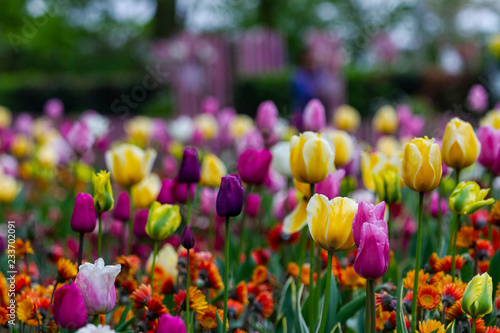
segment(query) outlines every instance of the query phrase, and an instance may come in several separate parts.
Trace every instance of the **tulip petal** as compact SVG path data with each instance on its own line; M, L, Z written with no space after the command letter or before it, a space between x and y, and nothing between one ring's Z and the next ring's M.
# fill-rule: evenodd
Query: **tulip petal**
M288 234L292 234L301 230L307 223L307 211L306 209L308 204L306 200L300 200L299 204L295 207L293 211L285 217L282 232Z

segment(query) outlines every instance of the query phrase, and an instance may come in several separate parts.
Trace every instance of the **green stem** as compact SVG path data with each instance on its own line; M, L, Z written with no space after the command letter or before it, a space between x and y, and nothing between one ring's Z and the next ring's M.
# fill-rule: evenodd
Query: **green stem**
M102 242L101 244L102 236L102 213L99 213L98 220L99 218L98 225L98 254L97 258L101 258Z
M327 270L326 274L327 274L326 288L325 292L323 308L322 312L321 321L319 332L325 332L326 319L328 315L328 308L330 292L331 283L332 269L332 261L333 253L332 251L328 251L328 261Z
M309 307L309 331L312 332L314 327L315 317L315 308L314 304L315 300L314 287L314 256L315 244L314 240L311 235L310 254L310 266L309 279L310 277L309 286L309 296L310 300Z
M319 304L321 296L321 283L319 282L316 284L315 293L315 300L314 305L315 309L314 310L315 314L315 318L318 318L319 310ZM321 255L321 246L317 246L317 255L318 262L315 262L316 266L316 269L317 281L322 281L321 280L321 270L322 266Z
M84 235L84 233L80 233L79 246L78 264L77 268L79 269L80 265L82 264L83 254Z
M367 280L366 289L366 295L365 314L365 333L370 333L371 325L371 301L370 303L371 297L371 285L368 281L370 280Z
M224 277L224 301L223 324L223 329L224 333L226 331L227 323L227 305L228 301L229 279L229 233L230 235L229 228L229 217L226 217L225 226L225 233L226 231L225 240L225 254Z
M299 265L299 269L298 282L299 280L301 285L301 283L303 267L305 260L305 256L307 248L308 235L306 227L305 229L304 227L301 233L300 248L300 255L298 265Z
M57 280L55 284L52 292L50 301L49 306L48 312L50 316L53 300L53 298L56 290L57 288L58 282Z
M159 241L155 241L154 246L153 260L152 263L150 275L150 283L153 290L154 290L154 286L153 282L155 265L158 249L159 245Z
M190 320L190 307L189 296L190 276L190 253L188 249L187 258L187 265L186 272L187 270L186 289L186 324L187 332L190 332L189 328Z
M133 233L133 227L135 216L134 211L135 213L134 206L134 202L132 196L131 188L130 187L127 191L129 195L130 209L130 215L128 223L129 231L127 246L127 254L131 254L132 253Z
M455 268L456 246L458 231L460 223L460 215L456 214L455 222L455 226L453 236L452 234L453 239L452 250L452 273L451 271L452 278L452 282L455 282L456 270Z
M472 318L471 322L472 321L471 325L472 323L472 327L471 332L474 333L476 332L476 318Z
M376 327L376 316L375 295L375 280L369 280L371 279L367 280L367 285L370 285L370 300L369 298L370 306L370 313L371 311L370 318L370 333L375 333L377 332Z
M418 294L418 279L420 268L421 253L422 233L422 226L423 206L424 192L419 192L419 209L417 233L416 255L415 266L415 272L413 294L414 296L412 302L412 328L411 332L415 333L416 329L417 321L417 299L416 295Z
M189 224L191 219L191 209L192 205L191 194L191 183L187 183L188 187L187 192L186 211L186 220L187 224Z

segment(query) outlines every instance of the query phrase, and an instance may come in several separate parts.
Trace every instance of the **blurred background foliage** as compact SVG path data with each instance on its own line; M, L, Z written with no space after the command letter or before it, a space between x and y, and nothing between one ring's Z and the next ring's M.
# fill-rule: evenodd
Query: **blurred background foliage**
M261 100L273 99L282 111L290 108L289 80L303 46L304 35L311 29L331 30L341 39L348 101L362 112L369 112L378 99L396 100L418 95L437 109L451 108L462 100L471 84L479 82L498 67L497 61L487 52L486 45L489 37L500 30L500 2L493 0L293 0L13 0L1 2L0 17L0 103L16 111L39 111L45 100L56 96L64 101L68 110L79 111L90 108L108 113L113 100L142 81L146 65L151 63L152 42L186 31L235 38L235 32L261 27L268 27L282 34L286 41L289 67L283 72L248 78L238 77L234 79L234 104L237 109L251 114ZM171 88L164 86L150 94L136 111L153 115L168 114L172 109ZM382 63L375 61L370 45L380 33L388 34L399 55L397 61ZM455 58L458 51L460 62Z

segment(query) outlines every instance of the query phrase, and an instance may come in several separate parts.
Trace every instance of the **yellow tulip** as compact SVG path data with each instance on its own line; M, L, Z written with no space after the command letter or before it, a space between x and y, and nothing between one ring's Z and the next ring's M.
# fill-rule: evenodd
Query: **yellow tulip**
M172 276L172 277L175 282L178 275L178 269L177 265L178 261L178 255L176 251L171 244L167 243L158 251L155 266L160 266L168 275ZM146 269L148 272L151 270L154 252L152 251L146 263Z
M255 128L253 120L249 116L245 115L239 115L231 122L230 131L231 131L231 135L236 139L242 138L243 137L247 134L251 132Z
M468 283L463 295L462 304L462 311L472 318L480 318L487 314L491 313L493 309L492 299L493 285L491 276L487 273L483 273L482 275L477 275Z
M132 119L126 123L125 127L125 131L130 142L140 147L146 147L150 140L153 129L153 124L150 118L142 116L139 116Z
M214 154L207 154L202 161L201 170L200 185L215 188L220 186L221 182L221 178L227 175L227 169L223 162Z
M21 188L21 187L14 177L4 174L0 167L0 203L5 204L9 204L14 201Z
M0 129L4 129L9 127L11 123L12 117L11 111L5 107L1 106L0 107Z
M162 182L157 174L150 174L137 184L133 185L131 191L132 197L135 207L140 208L147 208L156 200L161 189Z
M311 185L307 183L303 183L298 181L294 178L294 185L298 193L298 203L295 207L284 219L282 231L286 234L292 234L301 230L307 223L307 212L306 208L310 198Z
M494 128L495 129L500 129L500 110L495 109L490 111L480 120L480 125L481 127L486 126L490 126Z
M358 205L355 201L349 198L337 197L329 201L326 196L319 194L315 194L308 203L307 208L307 221L312 238L323 248L328 251L340 251L348 249L354 245L354 241L352 233L352 222L357 211Z
M481 189L477 183L473 181L467 181L469 182L461 181L456 187L451 194L449 198L449 204L450 210L459 215L468 215L472 214L479 209L485 206L491 205L494 201L493 197L486 200L485 199L490 189Z
M290 142L291 148L290 163L293 176L300 182L312 184L318 183L325 179L333 167L335 152L334 146L329 138L324 135L312 132L305 132L298 136L293 136Z
M36 155L36 160L43 166L47 168L54 168L57 164L59 161L59 157L56 150L50 144L46 144L44 145L43 145L37 150Z
M405 146L402 161L402 177L405 184L411 189L418 192L428 192L434 190L439 184L441 179L442 171L441 155L439 147L434 141L435 140L426 138L416 138L412 140Z
M344 130L350 133L354 133L358 128L361 122L361 118L359 112L354 108L348 105L342 105L337 108L335 112L333 121L334 125L337 129Z
M149 212L148 219L146 226L146 232L150 238L156 241L160 241L164 240L170 236L176 231L179 226L181 222L180 210L178 205L163 204L163 205L156 201L151 205Z
M471 165L476 161L480 153L481 145L470 123L462 121L458 118L453 118L447 124L443 138L442 145L442 156L443 160L446 165L455 169L461 169Z
M124 143L107 151L105 157L107 166L115 182L125 188L127 188L139 182L151 172L156 155L156 151L152 149L143 150L140 148L134 145Z
M399 122L395 109L391 106L385 105L378 110L373 119L373 125L375 130L380 133L389 134L396 132Z
M393 136L382 136L377 140L376 147L377 150L383 153L389 158L390 158L396 154L400 154L402 149L401 148L400 142Z
M217 135L219 130L217 121L213 115L207 114L199 114L194 120L194 122L197 128L201 133L204 140L209 140L214 139Z
M110 182L110 173L102 170L98 173L92 173L92 184L93 194L95 209L97 213L102 213L110 210L113 208L114 204L112 189Z
M14 137L12 144L10 148L13 155L18 158L23 158L28 156L32 153L33 149L33 143L31 139L27 136L22 134L19 134Z
M334 163L336 167L340 167L345 165L350 162L353 156L355 149L355 144L353 138L346 131L340 130L333 130L326 133L332 141L335 148L335 158Z

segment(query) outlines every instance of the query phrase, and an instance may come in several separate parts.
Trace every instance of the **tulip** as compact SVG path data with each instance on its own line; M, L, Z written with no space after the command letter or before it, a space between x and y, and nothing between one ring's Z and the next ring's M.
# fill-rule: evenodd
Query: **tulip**
M264 184L265 188L272 194L277 192L287 187L288 182L286 178L280 174L275 170L271 167L270 169L269 167L268 173L265 179Z
M360 124L361 120L360 114L357 110L352 107L348 105L342 105L337 108L335 112L333 121L334 125L337 129L344 130L350 133L354 133L358 128Z
M213 115L209 114L199 114L194 120L194 124L201 135L202 140L206 141L214 139L217 135L219 131L218 123L216 119Z
M173 197L177 203L188 203L188 199L191 203L194 199L194 197L196 189L196 184L192 183L192 184L181 183L177 182L177 179L175 179L174 182L172 189L172 193Z
M336 167L341 167L349 163L353 156L355 148L355 144L353 138L345 131L338 130L328 131L327 134L331 139L335 149L335 158L334 163Z
M493 284L491 276L487 273L482 273L484 274L474 276L470 282L468 283L463 295L462 302L462 311L473 318L473 324L476 318L480 318L492 312L493 308L492 300Z
M278 120L278 110L274 102L270 101L265 101L261 103L258 107L256 117L255 124L260 131L266 133L264 132L269 132L273 131Z
M136 213L134 221L133 232L134 235L139 238L146 238L148 237L148 233L146 231L146 227L148 219L149 214L149 210L145 209L144 210L140 210Z
M407 186L414 191L419 192L429 192L438 187L441 179L442 170L441 165L441 156L439 146L435 143L433 139L426 138L416 138L412 140L405 146L402 161L402 177L405 184Z
M439 216L439 214L444 215L448 214L448 205L445 198L438 198L440 197L438 193L434 192L431 195L431 201L430 210L431 216L435 218Z
M481 145L481 150L478 158L478 162L482 164L486 168L492 168L499 163L500 157L499 155L500 151L500 130L495 129L490 126L483 126L478 130L477 135L479 141Z
M255 185L259 185L263 184L265 180L268 173L272 158L272 154L266 149L256 150L258 149L247 149L239 156L237 166L238 173L242 181L251 184Z
M489 126L495 129L500 129L500 108L496 108L496 109L489 111L480 121L480 125L481 127L485 126Z
M194 247L195 241L194 233L193 232L190 225L188 224L187 224L182 234L181 241L182 246L188 250L192 249Z
M64 112L64 107L63 103L60 99L54 98L46 101L44 105L44 113L49 117L53 119L60 118Z
M352 223L353 239L358 248L361 241L361 231L363 224L367 223L380 225L379 221L384 220L385 210L386 207L385 202L381 202L375 206L369 202L365 201L361 201L358 206L357 211ZM387 223L385 223L385 227L387 228Z
M326 121L326 116L325 109L322 103L317 99L311 99L305 107L303 115L303 126L306 131L312 131L316 132L320 130L325 127Z
M260 195L256 193L249 193L247 197L247 199L245 207L245 214L253 218L257 217L260 211L261 203L262 199Z
M391 134L395 132L398 128L399 122L395 109L391 106L385 105L378 110L373 119L373 126L376 131L380 133L387 134Z
M113 217L123 222L129 220L130 216L130 198L127 192L122 192L118 197L115 207L113 211Z
M401 153L402 149L400 143L394 136L390 135L384 135L386 136L382 136L377 140L376 145L376 150L381 152L387 156L388 158L392 158L394 155L398 155Z
M72 284L65 285L55 291L52 307L52 311L56 324L61 328L72 330L78 329L86 325L87 321L87 312L85 303L82 294L76 284L72 282Z
M146 231L150 238L156 241L163 241L175 232L179 226L181 222L181 218L179 208L179 206L175 205L163 204L163 205L158 202L153 202L149 210L149 214L146 227Z
M82 155L92 148L95 139L92 133L86 124L82 122L76 122L71 128L68 134L67 139L69 144L75 153L81 156Z
M193 121L190 117L186 116L181 116L176 119L172 121L168 127L168 132L172 138L176 141L183 143L189 142L194 134L195 128Z
M481 149L481 145L470 123L462 121L458 118L453 118L447 124L443 138L442 147L442 157L445 164L457 170L462 169L473 164L479 156Z
M214 189L206 188L202 188L200 192L200 207L202 214L208 216L212 217L215 216L216 212L216 200L218 192L218 190Z
M399 133L400 137L416 137L420 136L424 128L425 124L425 118L415 115L413 115L411 110L408 105L403 104L398 106L396 110L398 117L400 125L400 131Z
M298 136L293 136L290 143L291 147L290 163L293 176L300 182L312 184L318 183L324 180L333 167L335 152L334 147L330 139L323 135L311 132L305 132Z
M481 189L477 183L473 181L469 181L467 182L463 181L458 184L450 196L449 201L449 205L450 209L456 214L461 215L471 215L480 208L492 204L495 200L491 198L484 200L490 189Z
M106 152L105 157L107 166L111 171L114 180L121 186L127 189L136 184L146 177L151 171L157 153L151 149L144 150L134 145L124 143Z
M178 175L178 183L198 183L200 179L200 166L197 152L195 148L186 148L184 151Z
M3 170L0 169L0 204L8 204L12 203L21 189L21 187L14 177L4 174Z
M385 201L389 205L399 203L401 200L401 188L403 184L400 178L399 173L399 169L391 165L386 165L386 167L380 170L377 174L373 174L376 192L380 200Z
M385 221L381 220L379 224L365 223L362 225L356 258L354 264L354 268L357 274L366 279L375 280L383 276L387 270L389 263L389 244L387 224Z
M95 229L96 223L96 218L94 205L94 201L91 195L86 193L78 193L76 196L75 203L71 218L71 229L76 232L81 233L91 233Z
M244 191L238 176L233 174L227 176L222 178L221 182L221 186L218 193L216 203L216 210L218 215L222 217L232 217L237 216L241 213L243 206Z
M202 100L201 107L202 112L205 113L209 114L214 115L218 112L220 106L217 98L213 96L207 96Z
M227 175L227 169L223 162L215 155L210 153L205 156L202 161L201 170L201 174L200 185L209 187L216 188L220 186L221 178Z
M10 150L14 156L18 158L19 159L21 159L30 155L33 151L34 147L32 138L24 134L18 134L13 137L10 147Z
M276 144L271 148L272 160L272 167L280 174L285 177L292 177L292 173L290 163L290 142L283 141Z
M467 98L468 102L469 105L472 110L477 112L481 112L485 111L488 107L488 94L486 90L483 85L477 84L471 87L468 94Z
M159 176L156 174L150 174L138 183L132 186L131 190L131 194L135 207L140 208L147 208L156 200L159 195L162 185Z
M169 314L164 314L162 315L161 315L158 321L158 325L155 331L155 333L173 332L180 333L186 333L186 327L184 323L181 318L176 316L172 316Z
M159 193L158 194L157 201L161 203L162 204L175 204L176 200L174 196L173 191L174 188L176 183L175 180L169 179L164 179L162 182L161 188Z
M144 147L148 145L150 141L151 137L153 133L153 124L152 120L148 117L142 116L137 116L127 121L124 127L129 142L134 144L140 147Z
M249 116L245 115L237 115L233 120L231 124L230 129L231 136L238 140L242 138L253 131L255 129L253 121Z
M116 276L121 272L121 265L109 265L105 266L104 260L100 258L95 261L94 264L87 262L80 266L75 282L83 297L88 315L91 316L98 314L105 314L110 312L114 309L116 300L115 282Z
M112 209L114 204L114 202L110 180L110 173L103 170L98 173L99 174L93 173L92 176L92 185L93 193L94 197L95 209L97 213L101 214Z

